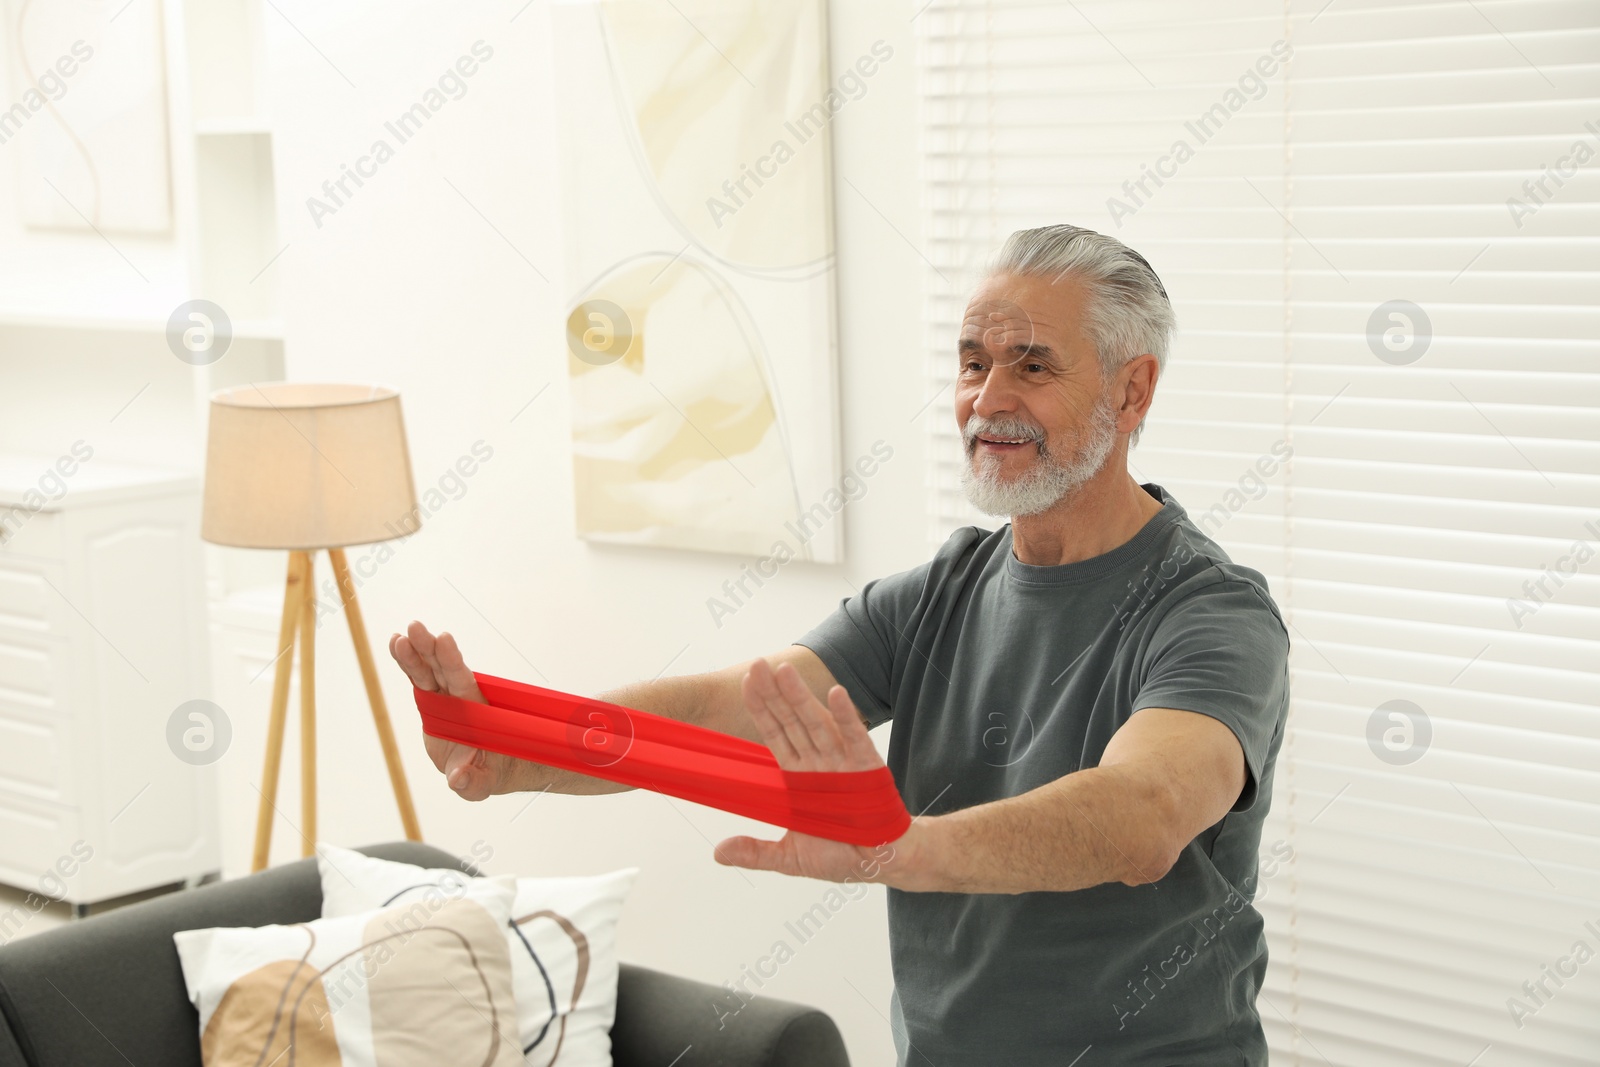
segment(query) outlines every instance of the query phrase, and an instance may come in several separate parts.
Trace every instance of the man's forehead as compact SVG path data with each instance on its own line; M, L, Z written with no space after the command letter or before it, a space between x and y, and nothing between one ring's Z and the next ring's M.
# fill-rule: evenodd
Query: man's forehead
M974 329L985 329L998 326L1011 330L1029 328L1046 324L1050 321L1050 316L1038 309L1029 309L1005 297L987 297L973 300L967 307L962 326Z
M984 345L1013 347L1053 341L1062 337L1056 321L1056 316L1003 297L978 298L969 304L960 329L959 338L966 343L980 343Z
M1077 293L1076 278L1062 278L1054 285L1047 279L1021 279L1011 276L1002 276L988 280L971 297L964 313L961 331L962 336L976 338L991 331L1005 335L1020 334L1061 338L1071 321Z

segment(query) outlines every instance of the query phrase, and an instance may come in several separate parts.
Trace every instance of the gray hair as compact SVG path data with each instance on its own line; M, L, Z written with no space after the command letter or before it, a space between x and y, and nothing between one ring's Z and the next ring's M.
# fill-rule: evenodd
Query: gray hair
M1010 273L1056 279L1067 272L1084 281L1090 294L1086 317L1087 330L1095 343L1103 374L1113 373L1139 354L1151 353L1157 359L1158 373L1164 373L1171 335L1176 330L1176 318L1163 284L1143 256L1115 238L1071 224L1058 224L1013 232L985 270L987 276ZM1136 444L1144 426L1142 422L1130 435L1130 446Z

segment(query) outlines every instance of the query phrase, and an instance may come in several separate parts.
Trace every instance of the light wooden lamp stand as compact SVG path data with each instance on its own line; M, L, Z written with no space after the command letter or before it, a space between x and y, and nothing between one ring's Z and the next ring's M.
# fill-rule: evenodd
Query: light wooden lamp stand
M293 647L298 631L300 650L301 833L303 840L303 855L311 856L317 833L314 654L315 604L312 554L308 551L295 550L290 553L278 644L270 718L251 869L258 872L267 866L287 713ZM357 596L342 547L328 550L407 840L421 840L420 830L375 666Z

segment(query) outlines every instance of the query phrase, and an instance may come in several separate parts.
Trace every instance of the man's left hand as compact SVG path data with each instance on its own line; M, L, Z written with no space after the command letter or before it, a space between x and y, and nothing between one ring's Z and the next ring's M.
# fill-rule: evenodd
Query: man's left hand
M817 699L791 664L781 664L776 671L763 659L757 659L743 679L743 697L758 729L782 770L794 771L850 772L879 769L885 766L854 703L842 685L832 686L826 705ZM713 853L719 863L835 882L855 881L878 882L904 889L917 888L930 850L931 818L918 817L900 838L872 849L791 831L775 842L740 835L720 842Z

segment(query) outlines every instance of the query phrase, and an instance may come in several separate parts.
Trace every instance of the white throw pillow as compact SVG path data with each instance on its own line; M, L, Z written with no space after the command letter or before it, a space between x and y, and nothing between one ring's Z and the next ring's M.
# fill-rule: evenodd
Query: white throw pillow
M297 1067L422 1067L458 1062L516 1067L523 1061L516 1041L512 962L503 934L515 895L514 879L507 877L431 889L392 906L301 924L187 930L173 934L189 997L199 1012L203 1063L209 1067L293 1062Z
M527 1067L612 1067L610 1032L615 1017L619 966L616 950L616 925L639 868L631 867L596 876L516 877L516 891L505 933L511 960L521 1046ZM476 881L457 868L430 868L374 858L333 844L319 843L316 848L323 891L323 916L339 916L403 902L425 891Z

